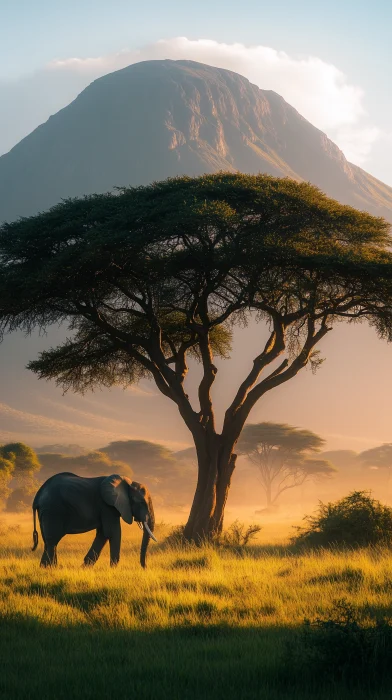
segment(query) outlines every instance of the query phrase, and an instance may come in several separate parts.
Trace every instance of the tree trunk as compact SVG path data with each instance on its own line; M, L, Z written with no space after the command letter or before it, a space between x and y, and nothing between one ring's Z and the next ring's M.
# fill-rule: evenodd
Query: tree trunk
M185 527L184 535L187 540L199 543L205 540L211 540L222 532L225 507L230 487L231 479L235 467L236 457L232 452L233 446L222 443L221 437L215 434L196 441L198 460L198 480L195 494L188 521Z
M270 508L272 505L272 486L270 482L267 484L265 489L266 497L267 508Z
M237 456L230 451L230 455L224 454L220 460L219 465L218 480L216 486L216 502L213 517L213 531L215 535L221 534L223 527L224 512L228 496L231 483L231 478L235 468Z

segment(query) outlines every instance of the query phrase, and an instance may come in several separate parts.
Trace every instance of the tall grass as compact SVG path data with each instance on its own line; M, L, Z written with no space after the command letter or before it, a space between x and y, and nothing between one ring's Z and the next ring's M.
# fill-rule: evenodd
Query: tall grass
M6 698L48 699L130 697L162 699L231 698L350 698L350 690L325 678L300 673L290 665L290 651L305 618L311 620L327 615L335 600L344 598L354 606L365 625L392 614L392 553L385 549L296 554L285 544L270 546L260 543L242 550L216 549L207 546L199 549L151 545L147 571L142 570L138 564L139 530L125 527L121 561L117 569L110 569L106 548L94 569L82 569L81 564L92 539L91 535L65 538L58 549L59 567L53 570L40 570L39 565L40 549L30 552L30 532L26 523L19 532L5 524L0 528L0 668L0 693ZM387 698L381 688L369 690L357 688L356 697ZM164 540L165 527L157 527L158 536Z

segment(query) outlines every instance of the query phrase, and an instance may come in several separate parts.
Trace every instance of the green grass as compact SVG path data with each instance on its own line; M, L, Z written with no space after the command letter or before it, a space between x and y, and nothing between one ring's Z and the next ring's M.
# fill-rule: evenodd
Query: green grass
M110 570L106 548L94 569L81 569L81 563L92 536L68 537L59 546L59 567L55 570L42 570L38 567L42 543L34 554L30 550L31 529L26 520L20 532L10 531L7 526L0 528L0 697L9 699L56 700L134 697L140 700L194 700L199 699L250 700L254 698L344 700L352 697L352 689L328 678L296 668L290 663L290 650L298 641L298 630L305 620L327 615L335 599L345 598L354 605L364 623L369 624L379 617L392 615L392 553L387 550L362 550L355 552L296 555L284 546L269 546L260 542L243 553L209 548L185 551L151 544L148 570L143 571L138 564L139 530L125 527L122 559L117 569ZM391 691L361 687L355 690L355 698L387 699Z

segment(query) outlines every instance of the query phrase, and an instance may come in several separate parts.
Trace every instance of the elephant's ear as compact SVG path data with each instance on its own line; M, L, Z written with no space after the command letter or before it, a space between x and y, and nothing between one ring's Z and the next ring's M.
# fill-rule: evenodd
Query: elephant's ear
M130 486L130 480L126 477L122 477L116 473L105 478L101 485L101 494L105 502L109 505L114 506L121 516L123 520L129 524L132 524L133 520L133 516L131 506L129 490Z

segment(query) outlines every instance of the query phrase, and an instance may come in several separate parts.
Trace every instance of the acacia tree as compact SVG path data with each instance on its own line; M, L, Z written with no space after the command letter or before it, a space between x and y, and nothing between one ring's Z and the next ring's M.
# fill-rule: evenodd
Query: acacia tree
M185 177L105 194L64 201L45 213L3 225L0 230L0 323L4 333L20 328L26 332L66 321L73 335L62 345L44 352L28 366L41 377L54 379L64 388L82 392L96 385L130 384L144 377L152 378L163 395L175 403L194 440L198 459L198 481L184 536L194 541L221 531L225 505L236 460L235 446L252 408L267 393L292 378L310 362L315 369L320 361L315 348L337 321L366 319L388 341L392 336L392 259L387 221L336 203L308 184L270 177L222 173L194 178ZM228 357L232 327L251 318L268 325L269 339L255 350L255 357L224 416L220 431L217 426L211 393L217 372L214 356ZM190 400L185 385L191 355L203 364L196 406Z
M135 470L139 469L153 471L157 470L160 471L165 470L165 467L172 467L176 462L174 453L166 447L160 444L144 440L127 440L123 441L114 441L98 450L108 455L111 459L124 461L128 464Z
M314 458L313 454L318 452L325 441L321 437L310 431L296 428L286 424L279 424L265 422L257 424L246 424L238 443L238 452L245 455L258 469L261 481L266 497L267 507L274 506L282 493L290 489L301 486L307 480L330 476L334 473L335 469L328 460Z

